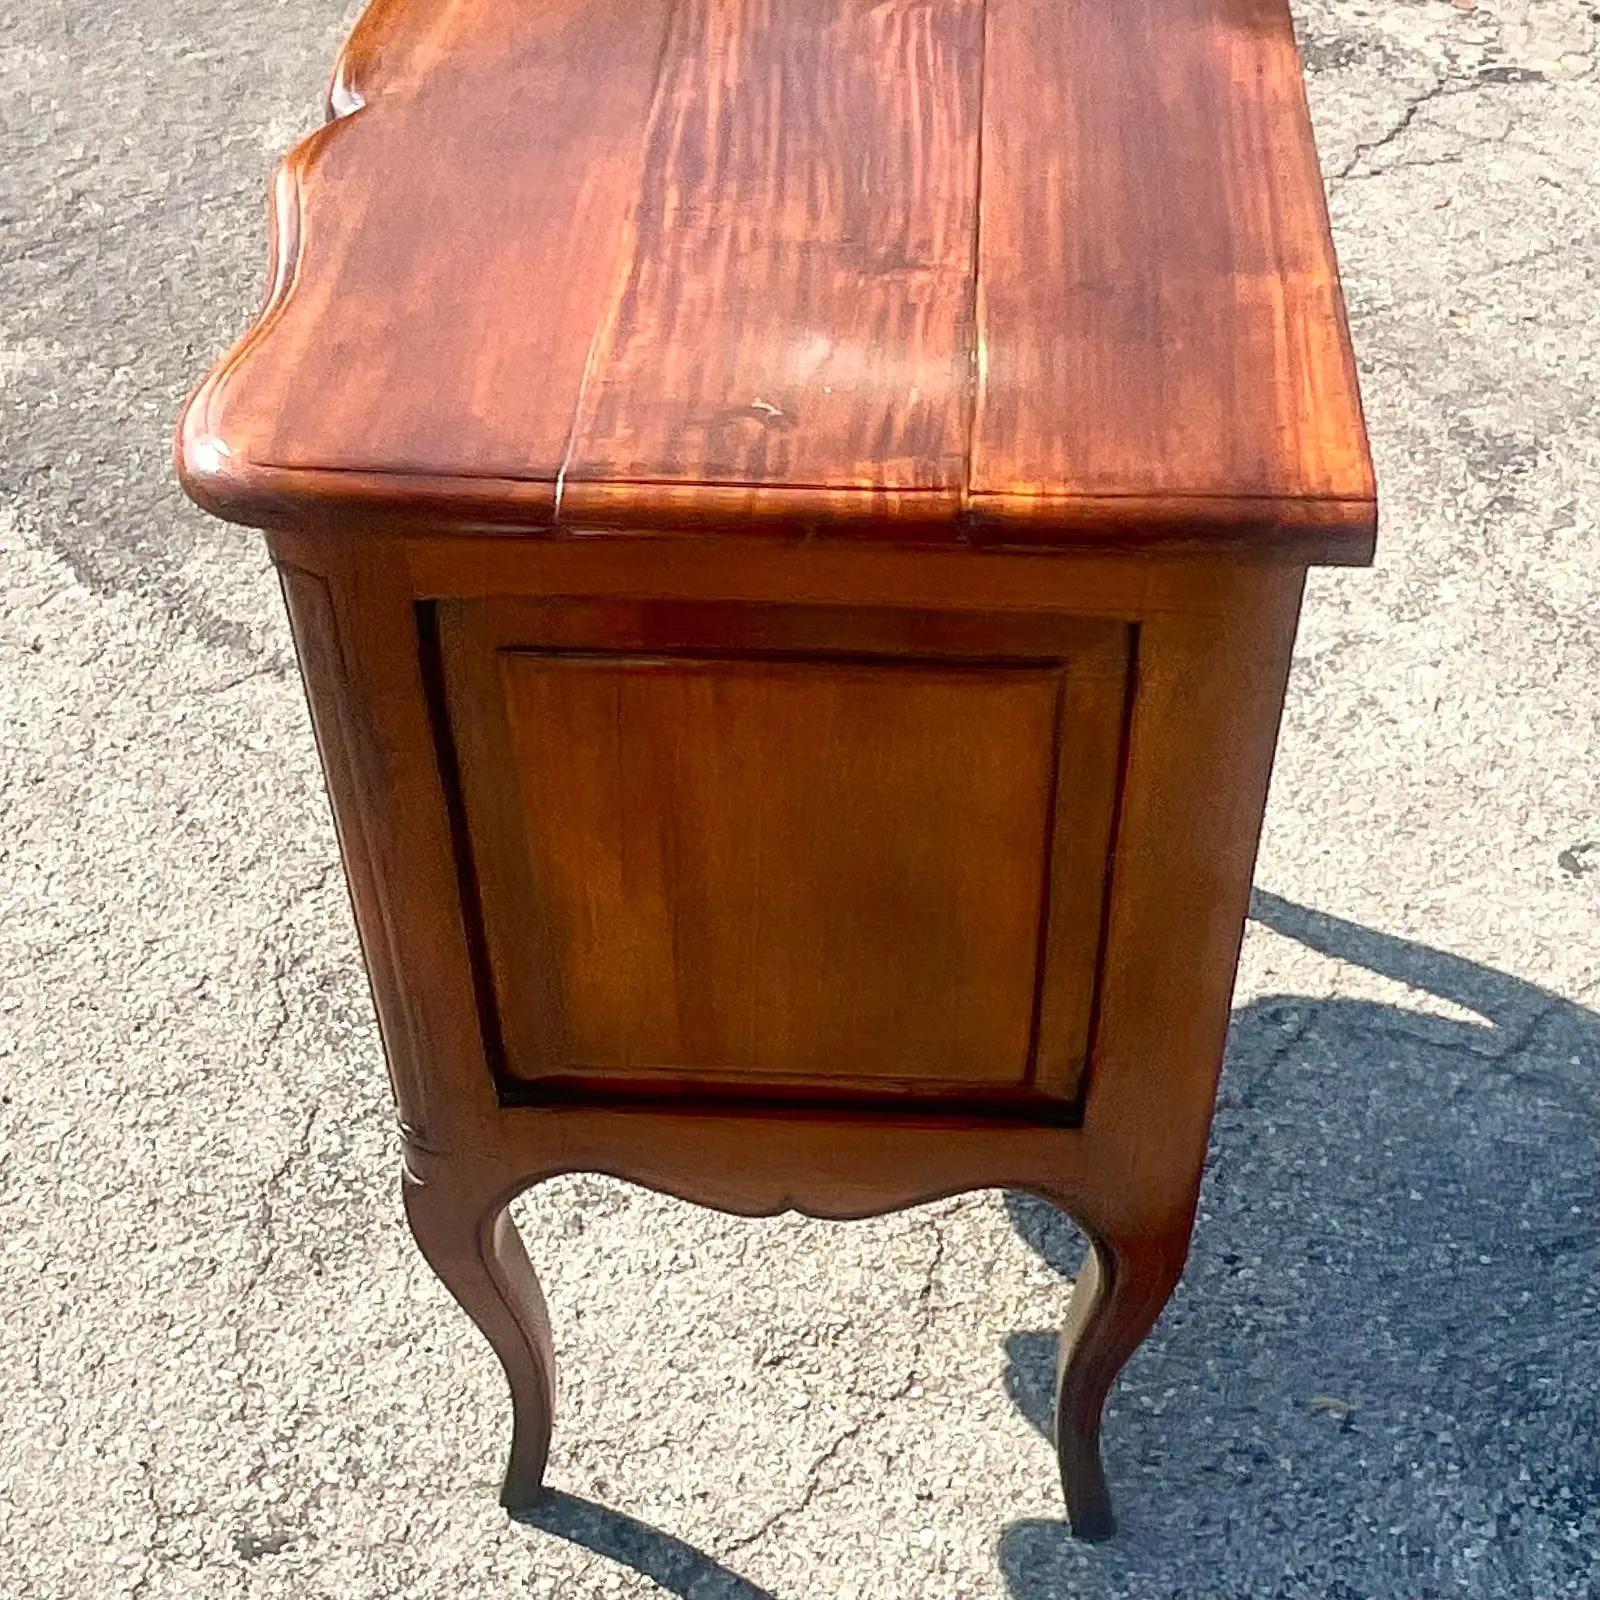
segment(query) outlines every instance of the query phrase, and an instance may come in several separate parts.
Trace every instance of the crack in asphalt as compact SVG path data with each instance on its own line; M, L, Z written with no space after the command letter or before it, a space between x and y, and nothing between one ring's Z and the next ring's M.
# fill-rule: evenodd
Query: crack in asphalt
M1465 151L1437 158L1424 158L1360 172L1355 169L1374 152L1392 146L1411 130L1422 110L1436 101L1543 84L1545 79L1532 75L1507 77L1479 74L1468 79L1447 71L1430 85L1407 100L1398 118L1376 138L1357 142L1343 165L1327 177L1328 186L1347 180L1358 181L1374 178L1405 167L1453 164L1465 159ZM1510 122L1499 135L1477 139L1464 135L1469 144L1505 143L1511 127Z
M933 1322L932 1299L934 1287L946 1255L946 1242L938 1214L929 1218L928 1226L934 1240L918 1299L920 1325L912 1357L902 1381L867 1415L848 1425L813 1460L798 1498L774 1511L752 1532L729 1541L725 1554L737 1555L760 1543L766 1536L807 1511L821 1493L834 1493L845 1485L841 1482L824 1487L821 1478L827 1466L838 1458L848 1445L886 1418L893 1406L907 1397L919 1382L920 1370Z
M236 675L218 684L195 690L196 698L215 698L255 680L263 678L282 679L287 678L293 670L293 663L283 657L277 657Z
M237 1298L241 1303L260 1285L273 1265L280 1245L276 1222L276 1199L283 1185L296 1163L309 1153L312 1134L322 1107L316 1103L306 1114L297 1133L283 1155L264 1181L258 1203L256 1224L263 1246ZM241 1353L244 1347L241 1322L235 1326L235 1354Z

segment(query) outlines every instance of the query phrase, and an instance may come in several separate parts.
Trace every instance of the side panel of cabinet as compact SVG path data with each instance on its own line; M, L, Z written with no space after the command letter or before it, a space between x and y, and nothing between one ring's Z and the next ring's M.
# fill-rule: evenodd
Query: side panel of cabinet
M441 602L438 621L446 698L507 1087L519 1097L709 1096L969 1104L976 1109L1071 1112L1088 1047L1131 660L1132 630L1121 623L988 614L619 601Z

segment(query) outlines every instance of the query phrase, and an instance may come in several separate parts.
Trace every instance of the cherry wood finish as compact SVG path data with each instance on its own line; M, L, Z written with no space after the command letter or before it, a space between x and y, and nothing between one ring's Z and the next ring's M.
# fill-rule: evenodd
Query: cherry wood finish
M441 654L507 1078L549 1090L887 1100L913 1095L1071 1115L1087 1047L1133 631L1119 622L901 610L615 601L602 605L463 601L440 606Z
M989 517L1016 516L1015 537L1049 541L1061 501L1132 496L1129 520L1178 513L1193 499L1204 516L1249 521L1252 503L1286 517L1300 535L1358 538L1372 523L1372 485L1319 173L1289 16L1277 0L991 0L984 113L982 213L977 248L979 383L969 480L973 503Z
M262 316L189 408L180 451L190 491L221 515L282 527L405 515L432 527L791 529L798 524L865 536L1054 545L1229 545L1348 562L1371 554L1374 490L1295 46L1282 0L667 0L381 1L367 11L339 63L327 125L287 158L274 193L274 272Z
M538 1484L551 1423L548 1326L505 1208L529 1184L572 1170L609 1173L736 1213L863 1217L975 1187L1002 1186L1038 1193L1073 1215L1091 1239L1091 1266L1073 1297L1058 1398L1058 1448L1073 1527L1093 1538L1112 1528L1097 1443L1101 1405L1116 1373L1166 1302L1187 1250L1270 759L1304 573L1296 563L1222 563L1213 558L1056 556L601 536L573 542L390 534L341 541L313 531L273 533L392 1072L405 1140L408 1212L423 1250L498 1352L514 1390L516 1431L505 1502L523 1505ZM956 642L992 629L998 647L1130 635L1127 689L1100 730L1118 750L1091 993L1073 992L1054 1015L1065 1036L1088 1007L1082 1073L1057 1083L1072 1109L996 1080L953 1100L886 1034L886 1060L903 1079L849 1084L821 1067L783 1096L750 1072L729 1086L692 1071L654 1093L630 1064L588 1062L574 1093L521 1096L504 1040L541 1037L540 997L497 980L484 937L518 937L545 903L536 898L510 926L484 871L518 894L494 807L522 801L523 762L503 762L497 788L463 782L462 715L497 707L449 679L438 616L454 607L495 639L590 639L603 626L613 640L605 662L662 648L665 627L691 652L704 651L704 628L731 603L748 618L727 630L734 651L773 614L816 652L818 617L833 616L836 647L858 660L865 610L876 637ZM886 960L926 944L948 962L949 930L896 919L881 925ZM752 758L793 731L781 717L746 731ZM548 702L558 741L572 737L574 706ZM871 916L870 884L850 896L840 915ZM628 1002L630 1018L671 1009L655 998ZM944 847L965 850L966 830L945 820ZM737 908L752 884L730 878L725 891ZM717 737L701 717L690 744ZM605 895L607 863L587 858Z
M988 1185L1037 1193L1075 1217L1090 1243L1061 1342L1056 1444L1072 1526L1087 1538L1112 1530L1098 1437L1107 1389L1168 1300L1188 1248L1258 830L1306 565L1369 556L1374 492L1292 35L1280 0L890 0L867 8L834 0L375 0L339 62L327 126L288 157L274 193L273 279L258 321L193 396L178 432L178 470L202 505L269 531L307 689L402 1126L405 1207L420 1248L498 1354L514 1398L508 1507L538 1495L552 1434L554 1376L547 1311L507 1207L529 1186L562 1172L604 1172L737 1213L863 1217Z

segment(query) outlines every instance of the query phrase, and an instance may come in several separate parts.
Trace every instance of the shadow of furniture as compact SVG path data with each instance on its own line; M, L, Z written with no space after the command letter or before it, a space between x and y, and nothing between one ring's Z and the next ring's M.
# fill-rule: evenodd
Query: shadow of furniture
M565 1539L629 1568L647 1578L665 1592L692 1600L775 1600L770 1592L741 1577L696 1547L639 1520L586 1498L550 1489L536 1504L519 1512L515 1520Z
M1529 1596L1592 1592L1600 1572L1600 1226L1596 1198L1600 1016L1504 973L1257 892L1251 915L1276 932L1473 1014L1472 1021L1372 1001L1269 996L1235 1013L1193 1250L1179 1294L1112 1396L1107 1470L1130 1512L1112 1558L1090 1556L1058 1521L1018 1522L1001 1539L1000 1558L1014 1600L1224 1597ZM1056 1339L1042 1330L1008 1339L1010 1393L1036 1426L1047 1430ZM1070 1276L1082 1243L1053 1209L1013 1196L1013 1223L1048 1263Z
M1122 1539L1103 1551L1074 1542L1064 1521L1018 1521L1002 1537L998 1554L1012 1600L1106 1600L1122 1596L1223 1600L1313 1594L1331 1600L1458 1593L1502 1597L1581 1593L1595 1575L1600 1499L1600 1225L1595 1192L1600 1016L1509 975L1257 892L1252 917L1286 937L1404 984L1481 1020L1432 1015L1407 1006L1281 994L1235 1013L1202 1209L1184 1286L1113 1394L1112 1475L1135 1490ZM571 1495L554 1493L523 1520L627 1566L684 1600L756 1600L768 1594L703 1552L640 1521ZM1021 1330L1007 1339L1009 1393L1046 1435L1054 1383L1055 1332ZM1083 1241L1053 1207L1016 1195L1007 1202L1019 1234L1065 1277L1078 1270Z

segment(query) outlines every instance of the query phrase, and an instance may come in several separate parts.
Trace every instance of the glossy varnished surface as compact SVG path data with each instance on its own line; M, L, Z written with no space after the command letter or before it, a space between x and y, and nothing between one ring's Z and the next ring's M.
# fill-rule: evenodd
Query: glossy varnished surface
M1315 149L1307 127L1299 64L1283 0L991 0L979 257L979 389L969 477L974 499L1047 525L1054 498L1143 495L1177 515L1188 498L1212 502L1201 515L1247 516L1253 499L1302 498L1339 517L1339 499L1361 500L1371 488Z
M1101 620L1018 619L992 613L568 600L546 604L447 602L438 607L447 708L482 916L502 1070L511 1087L604 1099L678 1096L982 1108L993 1114L1070 1117L1087 1048L1130 665L1131 629Z
M1297 59L1283 0L565 0L376 0L345 50L330 101L336 118L288 157L275 190L273 286L257 325L196 395L179 449L189 490L219 513L272 526L414 514L437 526L829 527L847 533L1028 543L1226 541L1345 561L1369 554L1373 488Z
M1061 1343L1055 1435L1072 1526L1092 1538L1112 1528L1098 1439L1106 1391L1177 1283L1194 1214L1250 874L1306 561L1368 555L1373 491L1294 44L1280 0L377 0L336 71L329 124L288 158L275 191L274 279L258 323L190 403L179 439L185 482L203 504L272 530L403 1125L406 1209L421 1250L497 1351L514 1399L505 1503L524 1510L538 1494L551 1438L554 1374L547 1312L506 1207L526 1186L565 1171L605 1172L737 1212L865 1216L983 1185L1031 1191L1069 1210L1093 1246Z
M1093 1243L1062 1338L1055 1433L1073 1529L1097 1538L1112 1527L1097 1441L1108 1386L1172 1293L1194 1214L1261 809L1304 571L1294 562L1071 552L1056 555L716 538L327 537L321 529L277 529L270 538L284 581L396 1091L405 1149L407 1210L422 1251L498 1352L512 1390L515 1428L503 1499L521 1509L537 1496L550 1440L554 1378L545 1306L505 1207L521 1189L560 1172L604 1172L736 1212L866 1216L979 1186L1029 1190L1069 1210ZM1058 678L1049 908L1039 904L1045 673ZM1017 1082L1028 968L1037 974L1032 1086ZM583 1067L551 1095L552 1068Z

